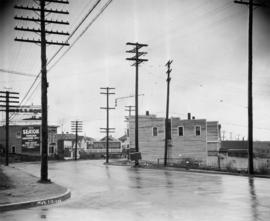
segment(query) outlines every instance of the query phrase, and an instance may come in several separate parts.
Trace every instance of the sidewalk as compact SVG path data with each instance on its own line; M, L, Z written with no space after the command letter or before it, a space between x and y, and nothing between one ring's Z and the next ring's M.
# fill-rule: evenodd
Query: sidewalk
M31 207L51 204L60 202L70 197L70 191L63 187L54 183L46 184L38 183L39 178L27 173L24 171L11 167L6 167L1 165L0 169L4 173L0 177L1 188L0 189L0 211L4 211L9 210L26 208Z
M139 166L141 167L139 168L148 169L166 170L173 171L192 172L198 173L215 174L225 175L242 176L250 176L247 174L232 172L224 171L201 169L191 169L193 168L187 169L178 167L174 167L170 166L165 167L161 165L160 166L152 164L149 164L145 162ZM132 166L132 163L129 161L125 159L121 159L123 160L117 160L111 161L110 160L109 165L120 166ZM270 179L270 175L254 174L253 177L263 178L267 178Z

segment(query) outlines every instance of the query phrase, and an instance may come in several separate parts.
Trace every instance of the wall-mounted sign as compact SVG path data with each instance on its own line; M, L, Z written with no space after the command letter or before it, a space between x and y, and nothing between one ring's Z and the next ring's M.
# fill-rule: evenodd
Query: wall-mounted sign
M39 151L40 147L40 127L38 126L26 126L28 127L23 127L22 130L21 136L22 142L22 146L23 150L28 151Z

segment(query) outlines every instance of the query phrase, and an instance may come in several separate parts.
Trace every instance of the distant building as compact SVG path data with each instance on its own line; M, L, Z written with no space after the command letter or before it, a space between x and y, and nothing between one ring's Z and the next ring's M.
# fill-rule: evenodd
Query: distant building
M9 153L14 153L28 155L34 155L39 156L41 152L41 128L40 121L36 120L25 120L19 124L9 125ZM49 125L48 128L48 156L52 156L56 154L56 142L57 126ZM6 131L5 126L0 126L0 151L3 152L5 151L6 139Z
M121 148L124 149L128 149L129 147L128 137L127 134L124 135L117 139L120 141L121 141Z
M129 158L130 149L129 146L129 139L128 134L126 134L117 139L120 141L121 141L122 157L127 158Z
M60 159L73 159L75 154L76 140L76 134L64 133L61 134L57 134L56 137L57 146L56 148L57 154ZM80 153L83 152L84 152L92 148L93 148L93 142L96 140L92 138L84 136L78 136L77 151L77 156L78 160L80 157Z
M89 153L94 154L97 156L101 157L106 155L106 138L107 138L106 136L104 137L98 141L94 141L93 144L93 148L88 150ZM122 153L121 143L118 139L114 138L111 136L109 136L109 155L112 157L119 157Z
M221 147L217 156L209 156L207 160L208 160L207 164L212 168L218 168L224 170L247 171L248 167L248 141L229 140L221 141ZM255 172L270 174L270 141L253 141L253 164Z
M191 158L206 163L208 154L217 154L220 148L220 126L217 121L208 121L205 119L193 119L189 113L187 119L171 118L169 124L169 133L168 158L177 158L182 157ZM152 161L156 162L158 158L164 159L165 126L165 118L161 117L156 117L156 115L150 115L148 111L145 115L139 115L139 151L141 152L143 160ZM135 116L130 116L128 120L128 131L130 143L130 148L135 148Z
M238 140L240 141L232 140L224 140L226 141L222 141L221 144L220 153L227 154L228 156L243 157L247 157L248 155L248 141L244 141ZM254 141L253 144L253 152L255 157L268 158L270 158L270 141Z

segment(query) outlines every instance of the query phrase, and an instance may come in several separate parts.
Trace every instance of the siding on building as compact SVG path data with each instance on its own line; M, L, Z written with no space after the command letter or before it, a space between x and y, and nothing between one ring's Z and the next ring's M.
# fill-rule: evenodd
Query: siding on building
M220 127L217 121L208 121L207 124L207 150L210 151L214 152L218 152L221 146L220 133Z
M220 142L219 135L220 137L218 122L208 122L204 119L189 119L182 120L179 118L171 118L171 139L168 146L168 158L172 158L185 157L192 158L197 160L206 162L208 154L208 146L210 150L218 150L220 146ZM142 154L143 160L152 161L157 161L158 158L164 158L165 125L165 118L156 117L155 115L146 115L144 116L139 116L139 150ZM135 120L134 116L130 116L128 126L130 138L130 148L135 148ZM198 136L196 135L195 130L196 126L200 126L200 135ZM158 131L157 136L153 136L153 132L152 128L157 127ZM183 127L183 136L179 136L178 127Z
M159 158L162 158L164 153L164 142L165 132L164 118L157 118L153 115L148 115L150 116L140 116L139 119L139 151L142 152L142 156L144 160L155 161ZM130 120L129 126L130 144L130 148L135 148L135 119L131 117ZM152 132L153 127L158 127L158 132L156 137L152 135L153 130Z
M203 160L205 159L207 155L206 140L206 120L202 119L181 120L178 118L173 118L171 119L172 123L172 137L171 158L180 157L178 156L186 157L190 157L194 158L198 160ZM184 128L184 132L183 136L179 136L178 133L178 127L181 126ZM195 126L199 126L201 130L201 132L200 136L196 136L195 131Z

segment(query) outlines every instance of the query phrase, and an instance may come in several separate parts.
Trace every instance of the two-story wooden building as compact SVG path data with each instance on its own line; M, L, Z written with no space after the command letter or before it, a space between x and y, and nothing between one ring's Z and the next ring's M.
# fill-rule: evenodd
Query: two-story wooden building
M169 136L168 158L177 158L182 157L191 158L205 163L207 160L208 153L218 152L220 148L220 126L217 121L208 121L205 119L196 119L189 114L188 115L188 119L183 119L171 117L169 125ZM160 158L164 158L165 127L165 118L161 117L157 117L154 115L150 115L148 111L145 115L139 115L139 150L142 155L142 159L148 161L156 161ZM128 133L130 141L130 149L135 147L135 116L130 116L128 120Z

